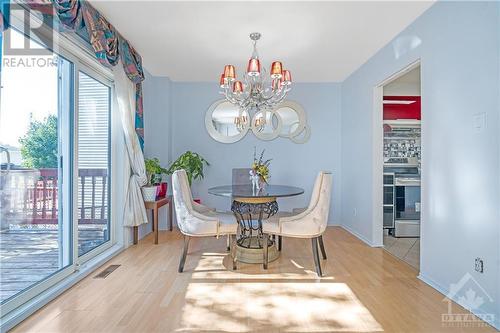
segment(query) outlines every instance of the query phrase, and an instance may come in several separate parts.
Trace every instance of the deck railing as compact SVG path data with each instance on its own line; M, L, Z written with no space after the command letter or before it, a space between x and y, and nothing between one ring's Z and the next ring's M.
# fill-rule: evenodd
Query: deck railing
M30 169L12 170L7 174L5 170L1 170L2 184L2 190L0 207L3 227L6 223L23 224L57 224L59 216L58 183L58 170L54 168L48 169ZM108 192L107 169L94 169L87 168L78 170L78 224L106 224L108 219Z

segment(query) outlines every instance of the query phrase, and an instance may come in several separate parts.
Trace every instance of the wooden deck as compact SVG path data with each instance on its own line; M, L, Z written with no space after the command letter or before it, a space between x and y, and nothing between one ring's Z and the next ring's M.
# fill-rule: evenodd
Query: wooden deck
M59 255L58 234L58 230L45 230L8 230L0 232L0 302L1 302L40 281L59 270ZM79 253L84 253L104 242L104 234L102 225L94 228L86 226L80 228L79 235Z

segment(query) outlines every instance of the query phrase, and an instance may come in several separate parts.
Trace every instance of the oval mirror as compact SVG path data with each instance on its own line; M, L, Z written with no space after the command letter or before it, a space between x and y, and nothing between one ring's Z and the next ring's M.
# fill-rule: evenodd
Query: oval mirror
M242 111L235 105L225 100L218 100L211 105L207 111L205 121L206 128L210 136L217 141L224 143L233 143L238 141L245 136L250 126L249 116L247 111Z

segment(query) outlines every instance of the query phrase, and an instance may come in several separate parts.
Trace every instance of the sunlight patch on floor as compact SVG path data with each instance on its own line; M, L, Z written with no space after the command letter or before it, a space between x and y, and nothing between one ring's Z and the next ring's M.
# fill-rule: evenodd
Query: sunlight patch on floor
M256 329L264 330L297 331L324 332L364 332L383 331L381 326L357 298L345 283L308 283L292 282L288 283L258 282L245 282L243 278L240 282L234 283L222 282L218 283L206 283L191 281L187 287L185 297L185 304L182 311L180 330L203 330L209 328L214 331L249 332Z

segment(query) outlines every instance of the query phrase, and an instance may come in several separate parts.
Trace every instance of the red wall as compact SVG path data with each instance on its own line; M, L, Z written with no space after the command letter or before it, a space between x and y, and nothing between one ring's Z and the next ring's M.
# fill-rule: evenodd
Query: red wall
M404 100L415 101L415 103L409 104L383 104L383 120L409 119L421 119L421 96L383 96L384 100Z

